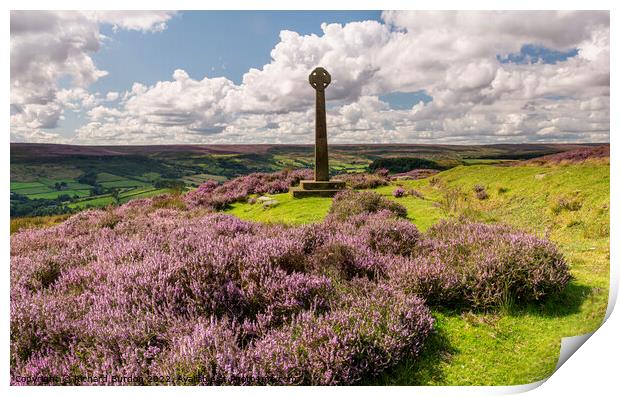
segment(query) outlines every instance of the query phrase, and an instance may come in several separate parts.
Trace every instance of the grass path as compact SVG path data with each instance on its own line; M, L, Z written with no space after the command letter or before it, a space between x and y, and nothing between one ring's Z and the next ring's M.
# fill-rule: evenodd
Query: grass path
M396 200L408 208L409 218L423 231L442 218L463 215L484 222L504 222L540 235L547 235L558 244L566 256L575 278L561 296L544 304L524 307L507 307L501 312L483 313L436 311L437 332L429 341L422 358L415 362L404 362L379 378L371 379L370 384L428 385L512 385L534 382L549 376L554 370L559 354L561 338L591 332L600 326L606 310L609 284L609 165L604 163L588 163L580 165L503 167L488 165L461 166L438 174L432 183L430 179L396 182L407 189L413 188L422 193L424 199L408 196ZM297 224L319 221L327 214L331 202L330 198L311 198L294 201L289 194L276 194L277 206L266 209L259 204L237 203L228 212L245 220ZM483 200L477 199L472 189L476 183L484 186L490 198ZM392 199L393 185L373 190Z

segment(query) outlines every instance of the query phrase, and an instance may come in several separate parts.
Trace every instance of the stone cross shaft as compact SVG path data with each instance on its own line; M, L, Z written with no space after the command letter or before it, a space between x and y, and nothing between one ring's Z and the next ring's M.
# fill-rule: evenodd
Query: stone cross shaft
M326 129L325 90L331 81L331 76L323 67L318 67L313 70L309 76L309 82L316 92L316 119L315 140L315 165L314 180L301 180L299 186L293 187L290 190L294 198L315 197L332 197L337 193L345 189L346 185L344 181L340 180L329 180L328 151Z
M327 145L326 124L325 99L325 90L331 81L331 76L323 67L318 67L313 70L309 76L309 82L316 92L316 107L315 130L315 181L329 181L328 149Z

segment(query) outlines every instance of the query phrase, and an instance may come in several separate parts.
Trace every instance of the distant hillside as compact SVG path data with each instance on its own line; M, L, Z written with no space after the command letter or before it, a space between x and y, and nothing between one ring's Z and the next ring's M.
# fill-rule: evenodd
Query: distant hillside
M537 165L552 163L579 163L589 159L604 158L610 158L610 145L601 145L601 146L581 148L577 149L535 158L526 161L527 164L539 164Z
M11 161L26 160L66 156L119 156L132 155L143 156L181 154L199 155L218 154L280 154L284 153L307 154L313 154L313 145L295 145L281 144L275 145L263 144L241 145L157 145L141 146L137 145L113 146L96 146L30 143L11 143ZM404 156L449 157L458 156L464 158L496 158L514 159L531 158L539 156L594 146L605 145L604 143L596 144L505 144L483 145L439 145L417 144L338 144L329 146L331 154L340 155L355 153L364 157L371 156Z
M222 181L255 172L273 172L285 169L313 168L314 161L314 145L164 145L142 146L87 146L52 144L11 143L11 216L57 215L93 207L99 207L169 192L194 188L208 180ZM330 172L334 174L364 171L377 166L390 168L393 173L404 173L420 167L427 168L448 169L456 166L527 159L578 150L589 150L598 145L568 144L462 145L385 144L330 145Z

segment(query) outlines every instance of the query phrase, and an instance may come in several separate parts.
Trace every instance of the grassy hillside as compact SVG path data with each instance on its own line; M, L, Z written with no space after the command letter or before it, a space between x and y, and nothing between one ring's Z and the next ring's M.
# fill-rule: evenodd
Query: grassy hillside
M529 383L550 376L557 362L561 338L594 331L601 324L607 305L609 282L609 166L606 160L568 165L538 166L503 166L483 165L461 166L442 172L430 179L393 182L407 189L416 189L423 198L410 195L400 198L391 197L396 185L379 187L375 191L406 206L411 220L423 231L442 218L463 216L487 222L505 222L539 235L547 235L558 244L566 256L575 278L561 297L546 303L517 309L508 305L499 313L437 311L433 313L437 321L437 332L425 351L423 359L415 364L405 363L371 383L413 385L507 385ZM280 203L267 209L258 204L238 203L233 205L229 213L247 220L296 224L318 221L326 215L332 201L328 198L293 200L289 194L274 194L273 198ZM474 189L477 184L482 187L488 197L479 200Z

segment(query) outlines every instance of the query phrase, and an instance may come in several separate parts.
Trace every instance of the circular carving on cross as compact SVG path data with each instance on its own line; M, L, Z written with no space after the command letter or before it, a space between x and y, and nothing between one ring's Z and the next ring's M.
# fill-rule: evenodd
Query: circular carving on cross
M318 67L313 70L309 76L309 82L312 87L317 90L323 90L330 84L331 80L331 76L323 67Z

